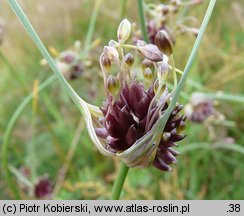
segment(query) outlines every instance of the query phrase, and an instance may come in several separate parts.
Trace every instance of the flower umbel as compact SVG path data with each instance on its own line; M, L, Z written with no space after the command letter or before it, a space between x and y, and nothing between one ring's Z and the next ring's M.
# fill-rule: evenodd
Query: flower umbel
M93 117L93 124L95 127L95 133L103 143L98 149L103 148L103 152L109 153L112 155L116 155L130 167L147 167L152 164L157 168L161 170L168 171L172 170L169 164L176 163L176 157L179 153L171 148L177 146L176 142L180 141L186 136L181 134L185 127L185 123L186 117L179 114L183 107L182 105L177 105L172 112L163 130L158 130L158 124L167 108L173 92L169 92L167 85L167 79L169 71L169 67L166 56L161 52L157 46L141 41L136 46L125 44L125 41L118 37L118 42L109 42L110 46L106 46L101 56L100 61L107 96L106 100L101 108L102 115L95 119ZM137 50L145 59L141 59L142 71L138 72L134 71L130 60L128 62L128 57L134 61L134 56L130 53L124 54L127 49ZM112 65L114 64L117 72L116 76L108 74L113 72L104 59L108 59ZM118 35L120 35L121 26L118 30ZM110 56L116 56L115 60ZM128 35L126 35L126 40L128 39Z

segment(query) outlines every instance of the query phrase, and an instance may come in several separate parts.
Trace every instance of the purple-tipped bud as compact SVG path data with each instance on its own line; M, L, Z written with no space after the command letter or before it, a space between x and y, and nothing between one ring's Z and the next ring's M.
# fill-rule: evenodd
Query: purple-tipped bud
M145 81L150 82L152 82L154 77L154 75L151 69L150 68L146 68L143 72L143 76L145 80Z
M103 55L101 61L101 62L105 69L109 70L111 67L111 62L107 56L108 55Z
M104 49L104 54L106 57L107 58L112 62L118 62L119 60L119 55L117 49L113 47L107 46L105 46Z
M161 52L166 53L164 54L171 55L173 52L173 41L171 37L170 36L167 31L163 30L162 30L158 32L155 37L154 41L157 46Z
M159 49L158 48L158 47L152 44L149 44L145 45L141 47L139 47L139 52L146 58L154 62L158 62L163 61L163 56Z
M124 58L124 59L126 63L129 67L133 67L132 66L134 63L134 58L132 54L131 53L127 53Z

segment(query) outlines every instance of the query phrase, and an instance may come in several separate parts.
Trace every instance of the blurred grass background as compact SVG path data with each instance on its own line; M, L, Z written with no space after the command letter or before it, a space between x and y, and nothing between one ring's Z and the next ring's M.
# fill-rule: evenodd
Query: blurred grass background
M172 173L160 172L153 168L143 170L130 169L122 195L122 199L244 199L244 166L243 151L232 151L221 148L211 148L214 142L225 144L230 140L244 148L244 107L243 103L244 93L244 3L240 0L218 0L217 4L206 33L196 61L189 76L198 85L186 85L183 92L188 96L180 100L184 105L194 91L201 91L214 93L223 92L229 95L240 95L243 101L221 100L216 101L218 111L225 115L225 124L214 125L209 131L205 125L188 122L186 132L187 138L181 142L182 150L188 145L211 146L207 148L198 148L187 151L178 157L178 162ZM38 177L48 175L53 185L55 185L61 168L76 132L78 126L84 127L80 114L58 83L56 81L35 98L36 110L31 104L27 107L15 126L10 142L8 162L14 167L31 167L28 146L34 145L37 154L35 158ZM39 84L52 75L48 67L43 67L40 63L42 57L5 1L0 1L0 18L5 22L5 32L1 49L6 61L0 60L0 145L2 145L3 135L11 117L18 106L29 93L33 91L34 81L38 80ZM80 40L83 44L95 1L85 0L70 0L69 2L57 0L27 1L20 2L37 32L47 47L53 47L59 51L67 49L73 45L75 40ZM80 134L78 142L66 176L60 190L55 196L56 199L106 199L110 197L112 185L114 181L119 163L118 159L102 157L94 147L85 129ZM92 77L99 77L100 72L98 61L103 46L111 39L115 39L117 27L120 21L120 4L116 1L103 1L100 7L93 40L100 39L100 45L91 51L89 57L93 66L88 68L86 72ZM101 79L97 78L96 83L91 84L91 79L81 78L70 82L79 95L83 96L86 100L100 106L104 96ZM177 67L183 69L193 45L195 38L186 35L177 37L175 57ZM11 199L15 198L12 192L6 185L1 162L0 169L0 199ZM127 2L126 16L129 20L137 22L138 18L135 0ZM189 13L197 18L200 24L206 9L207 1L192 10ZM19 188L22 199L29 199L28 195ZM211 139L210 130L214 133L215 139Z

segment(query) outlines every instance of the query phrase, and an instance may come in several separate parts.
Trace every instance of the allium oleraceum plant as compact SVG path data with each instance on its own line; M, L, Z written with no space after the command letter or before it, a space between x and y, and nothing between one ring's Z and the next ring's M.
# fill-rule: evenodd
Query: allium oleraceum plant
M168 165L176 161L175 157L178 153L172 149L176 142L184 138L181 133L185 126L186 117L178 115L183 106L175 105L185 82L191 66L214 8L216 0L210 0L210 2L194 45L179 83L177 81L176 71L172 53L171 41L167 39L167 31L159 32L156 36L155 45L140 41L135 45L125 44L131 33L131 25L129 21L125 19L120 24L118 30L118 41L110 41L108 46L105 46L100 59L101 68L103 73L105 91L107 96L104 106L101 109L86 102L80 98L68 83L58 68L19 5L16 0L8 0L11 7L16 14L57 77L64 88L84 117L86 122L89 135L99 151L104 155L109 156L116 156L128 166L122 165L113 188L112 199L118 199L129 167L147 167L152 164L162 170L172 170ZM133 69L134 56L129 53L123 53L128 49L133 49L146 59L141 61L142 69L142 73ZM173 74L174 85L173 89L170 93L167 87L167 76ZM141 20L143 15L142 1L138 0ZM108 70L115 64L117 67L115 75ZM141 24L146 25L142 21Z
M185 123L186 117L179 114L183 106L177 105L172 112L162 132L156 127L158 119L163 115L168 106L172 93L168 90L166 82L169 74L173 73L174 69L171 71L168 62L168 58L163 52L171 56L172 52L171 43L164 34L158 33L156 42L157 46L152 44L148 44L144 41L138 41L136 46L126 44L131 32L131 23L125 18L119 25L117 33L118 41L111 40L108 46L105 46L100 59L100 63L103 74L104 84L107 98L101 110L102 116L93 120L96 134L99 138L100 143L96 143L98 148L104 155L115 155L121 159L127 166L144 168L152 164L160 170L168 171L172 170L169 165L176 162L175 158L179 153L171 148L176 146L176 142L181 140L186 136L181 134L185 127ZM136 71L133 69L134 57L131 53L124 53L129 49L136 50L136 54L142 56L144 59L139 58L142 70ZM113 64L116 66L116 74L112 75L111 68Z

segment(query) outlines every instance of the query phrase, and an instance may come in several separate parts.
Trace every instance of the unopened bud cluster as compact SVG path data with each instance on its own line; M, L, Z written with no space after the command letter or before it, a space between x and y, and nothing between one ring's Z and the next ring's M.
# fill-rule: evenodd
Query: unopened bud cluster
M210 121L215 122L216 122L224 118L224 116L219 112L215 109L214 102L212 99L207 97L204 93L198 92L194 92L191 96L189 103L185 106L185 112L189 120L190 120L195 123L202 123Z
M193 23L187 22L190 20L183 17L181 19L175 20L180 16L176 16L178 12L185 7L189 7L191 6L198 5L204 1L202 0L189 0L185 1L177 0L172 0L167 4L158 4L150 3L150 6L147 7L146 13L148 22L147 23L147 29L149 38L151 43L156 44L157 42L156 36L159 31L163 31L162 32L166 38L167 36L167 41L170 41L170 46L167 46L167 49L163 51L165 54L173 52L171 48L175 42L175 35L180 34L189 33L197 37L198 32L198 28L187 26L190 25L195 25L194 19L191 17L190 21ZM133 32L134 36L134 40L142 38L141 32L134 26L135 30Z
M49 46L49 50L53 57L55 61L56 65L60 71L64 76L66 79L71 80L79 78L81 76L88 78L90 76L84 74L85 70L85 67L91 66L91 62L88 60L84 61L84 59L82 59L81 52L81 45L80 41L75 41L74 46L69 49L59 52L54 48ZM46 66L47 64L46 60L42 59L40 63L42 64L40 65Z

